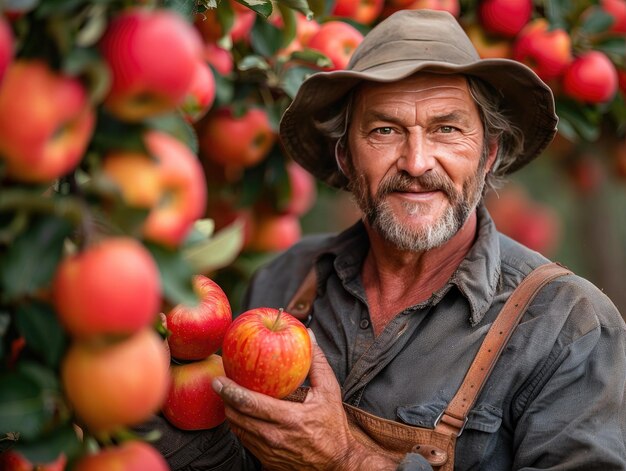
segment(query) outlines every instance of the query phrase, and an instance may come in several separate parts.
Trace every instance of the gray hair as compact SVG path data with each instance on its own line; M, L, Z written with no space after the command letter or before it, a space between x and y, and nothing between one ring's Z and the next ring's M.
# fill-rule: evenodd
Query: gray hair
M497 189L506 181L506 172L516 160L517 156L522 153L524 144L524 136L522 132L517 126L513 125L501 108L502 97L495 89L482 80L475 77L467 76L469 92L477 105L484 130L484 146L482 160L486 159L489 149L489 142L498 141L498 151L493 165L486 177L485 187ZM330 142L334 143L335 156L337 160L339 148L347 149L348 131L354 100L354 89L352 89L343 101L342 105L328 118L315 122L316 127Z

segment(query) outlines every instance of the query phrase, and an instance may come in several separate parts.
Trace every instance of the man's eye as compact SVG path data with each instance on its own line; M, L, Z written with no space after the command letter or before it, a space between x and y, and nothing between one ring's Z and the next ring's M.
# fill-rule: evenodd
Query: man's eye
M458 129L452 126L441 126L440 128L440 132L445 133L451 133Z
M390 127L379 127L381 128L376 128L374 131L375 133L384 135L388 135L392 133L392 128Z

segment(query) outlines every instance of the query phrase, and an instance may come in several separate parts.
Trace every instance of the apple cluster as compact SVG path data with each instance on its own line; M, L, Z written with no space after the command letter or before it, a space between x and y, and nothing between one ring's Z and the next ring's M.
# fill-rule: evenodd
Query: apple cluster
M206 213L207 183L193 145L193 124L211 108L216 94L215 74L203 56L201 37L189 20L174 10L156 6L111 7L96 9L80 4L82 21L69 18L80 13L69 8L59 13L39 9L39 2L3 7L0 17L0 184L3 188L2 209L3 240L0 244L2 299L1 313L9 312L7 335L2 330L2 359L5 337L10 343L10 357L0 372L8 394L32 394L19 385L25 381L44 398L35 427L24 422L2 423L2 433L15 432L27 444L54 441L55 425L66 432L68 442L98 443L102 450L79 459L81 447L50 461L63 468L69 457L75 470L110 469L135 463L136 469L167 470L167 463L157 451L139 439L128 440L129 428L143 422L163 407L170 385L170 355L156 326L164 303L184 296L170 287L190 277L182 254L196 222ZM21 368L40 354L44 371L34 376ZM51 23L68 28L67 36L46 37ZM7 452L0 458L34 466L20 453ZM54 345L54 356L46 358L45 345ZM59 372L58 384L44 379ZM41 239L31 238L41 229ZM32 317L41 311L43 319Z
M232 312L227 296L218 284L204 275L194 275L193 286L199 301L194 305L180 303L166 313L165 321L168 332L167 342L172 360L170 372L172 380L162 410L164 417L173 425L184 430L198 430L214 428L225 421L224 402L213 390L211 384L214 378L225 374L221 355L217 353L221 348L227 330L232 322Z

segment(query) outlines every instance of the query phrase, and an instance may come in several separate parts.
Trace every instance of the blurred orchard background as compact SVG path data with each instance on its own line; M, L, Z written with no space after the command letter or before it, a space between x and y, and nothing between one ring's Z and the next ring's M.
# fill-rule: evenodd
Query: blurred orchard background
M348 195L320 185L283 153L276 136L279 119L305 78L316 71L345 68L351 54L368 30L397 9L445 9L458 18L483 57L506 57L528 64L554 89L560 121L558 137L545 154L486 200L501 231L594 281L626 314L626 0L219 0L125 0L3 0L0 19L0 453L0 469L86 469L95 469L86 456L127 463L123 469L167 469L131 429L161 407L168 379L162 340L167 334L158 315L181 303L198 302L190 280L194 274L206 274L225 290L235 313L252 271L307 233L341 230L359 217ZM127 375L139 387L140 395L124 390Z

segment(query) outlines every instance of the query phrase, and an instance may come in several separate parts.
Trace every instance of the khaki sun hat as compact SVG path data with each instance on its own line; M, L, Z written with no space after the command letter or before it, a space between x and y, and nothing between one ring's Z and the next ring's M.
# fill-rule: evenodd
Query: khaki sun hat
M402 10L388 17L369 32L354 53L346 70L315 73L304 81L292 103L283 115L280 126L280 135L285 151L297 162L318 178L331 186L342 188L348 184L345 176L338 170L334 154L334 145L316 128L314 121L327 119L336 112L350 91L362 81L394 82L421 71L449 74L463 74L480 78L495 88L503 97L503 111L513 124L520 128L524 136L523 149L506 171L510 173L522 167L542 152L554 137L558 120L555 111L553 94L550 89L530 68L519 62L507 59L481 59L466 34L453 16L447 12L426 10Z

